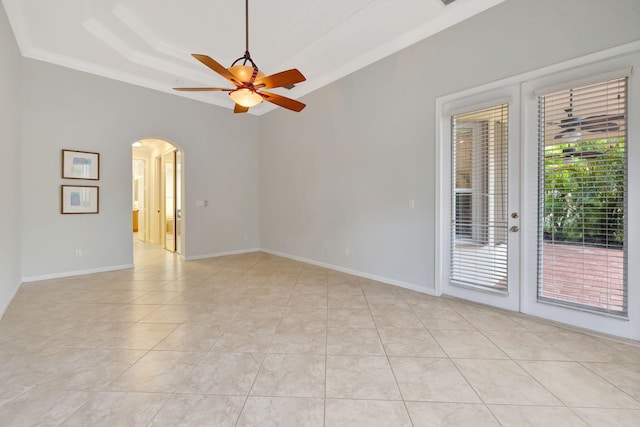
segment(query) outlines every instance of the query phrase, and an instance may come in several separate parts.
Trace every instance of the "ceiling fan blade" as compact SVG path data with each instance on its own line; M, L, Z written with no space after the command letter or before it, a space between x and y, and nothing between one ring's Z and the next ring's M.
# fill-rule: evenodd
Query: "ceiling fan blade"
M236 77L223 66L210 57L206 55L198 54L192 54L192 56L211 69L226 79L238 86L242 83L237 81Z
M202 88L173 88L174 90L179 91L232 91L236 89L218 88L210 88L204 87Z
M573 157L577 157L589 159L595 159L601 157L604 153L599 151L593 150L586 150L584 151L576 152Z
M620 127L616 121L626 118L624 114L606 114L604 115L599 115L587 117L581 121L581 129L586 131L593 132L598 132L617 131Z
M234 109L234 113L246 113L249 109L249 107L245 107L240 105L236 103Z
M299 101L269 92L257 92L267 101L277 105L284 108L294 111L299 112L306 107L306 104L299 102Z
M562 128L568 128L575 127L580 125L581 119L579 116L572 116L564 118L563 118L559 121L547 122L547 124L561 127Z
M306 79L299 70L295 69L288 70L264 77L255 81L254 83L254 87L259 88L265 88L267 89L288 86L305 81Z

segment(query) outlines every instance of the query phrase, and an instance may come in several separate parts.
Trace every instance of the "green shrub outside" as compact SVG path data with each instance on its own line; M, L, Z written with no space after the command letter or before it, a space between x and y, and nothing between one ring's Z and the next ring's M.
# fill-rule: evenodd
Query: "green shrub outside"
M568 144L558 144L545 150L546 157L544 170L545 178L544 201L544 240L556 240L587 243L599 246L620 247L624 243L625 186L625 138L617 138Z

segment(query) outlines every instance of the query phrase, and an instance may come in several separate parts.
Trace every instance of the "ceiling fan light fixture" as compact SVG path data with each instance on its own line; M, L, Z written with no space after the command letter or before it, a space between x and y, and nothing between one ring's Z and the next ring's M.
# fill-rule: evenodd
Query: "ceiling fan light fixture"
M561 139L563 143L568 143L577 142L582 136L582 132L573 130L573 131L566 132L562 134L556 135L555 139Z
M229 93L232 100L237 104L249 108L257 105L261 103L263 99L263 97L254 91L248 88L240 88Z

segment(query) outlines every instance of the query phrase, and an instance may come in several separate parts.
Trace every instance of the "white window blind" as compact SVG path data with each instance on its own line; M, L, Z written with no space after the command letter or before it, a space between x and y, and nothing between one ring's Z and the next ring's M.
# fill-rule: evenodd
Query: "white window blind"
M627 78L623 77L538 96L539 157L538 295L537 299L585 309L621 315L627 314L626 246L627 130Z
M452 209L450 282L455 285L480 287L502 292L507 292L507 252L508 130L508 104L503 104L488 108L452 116Z

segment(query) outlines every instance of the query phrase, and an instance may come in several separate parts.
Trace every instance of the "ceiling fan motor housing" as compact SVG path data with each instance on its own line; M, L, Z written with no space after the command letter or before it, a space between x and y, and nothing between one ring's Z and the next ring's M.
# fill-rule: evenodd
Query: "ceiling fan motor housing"
M228 68L228 69L239 81L243 83L250 83L255 69L253 67L244 65L235 65L237 66L232 66ZM265 77L265 74L261 71L258 70L255 79L252 81L255 81Z

